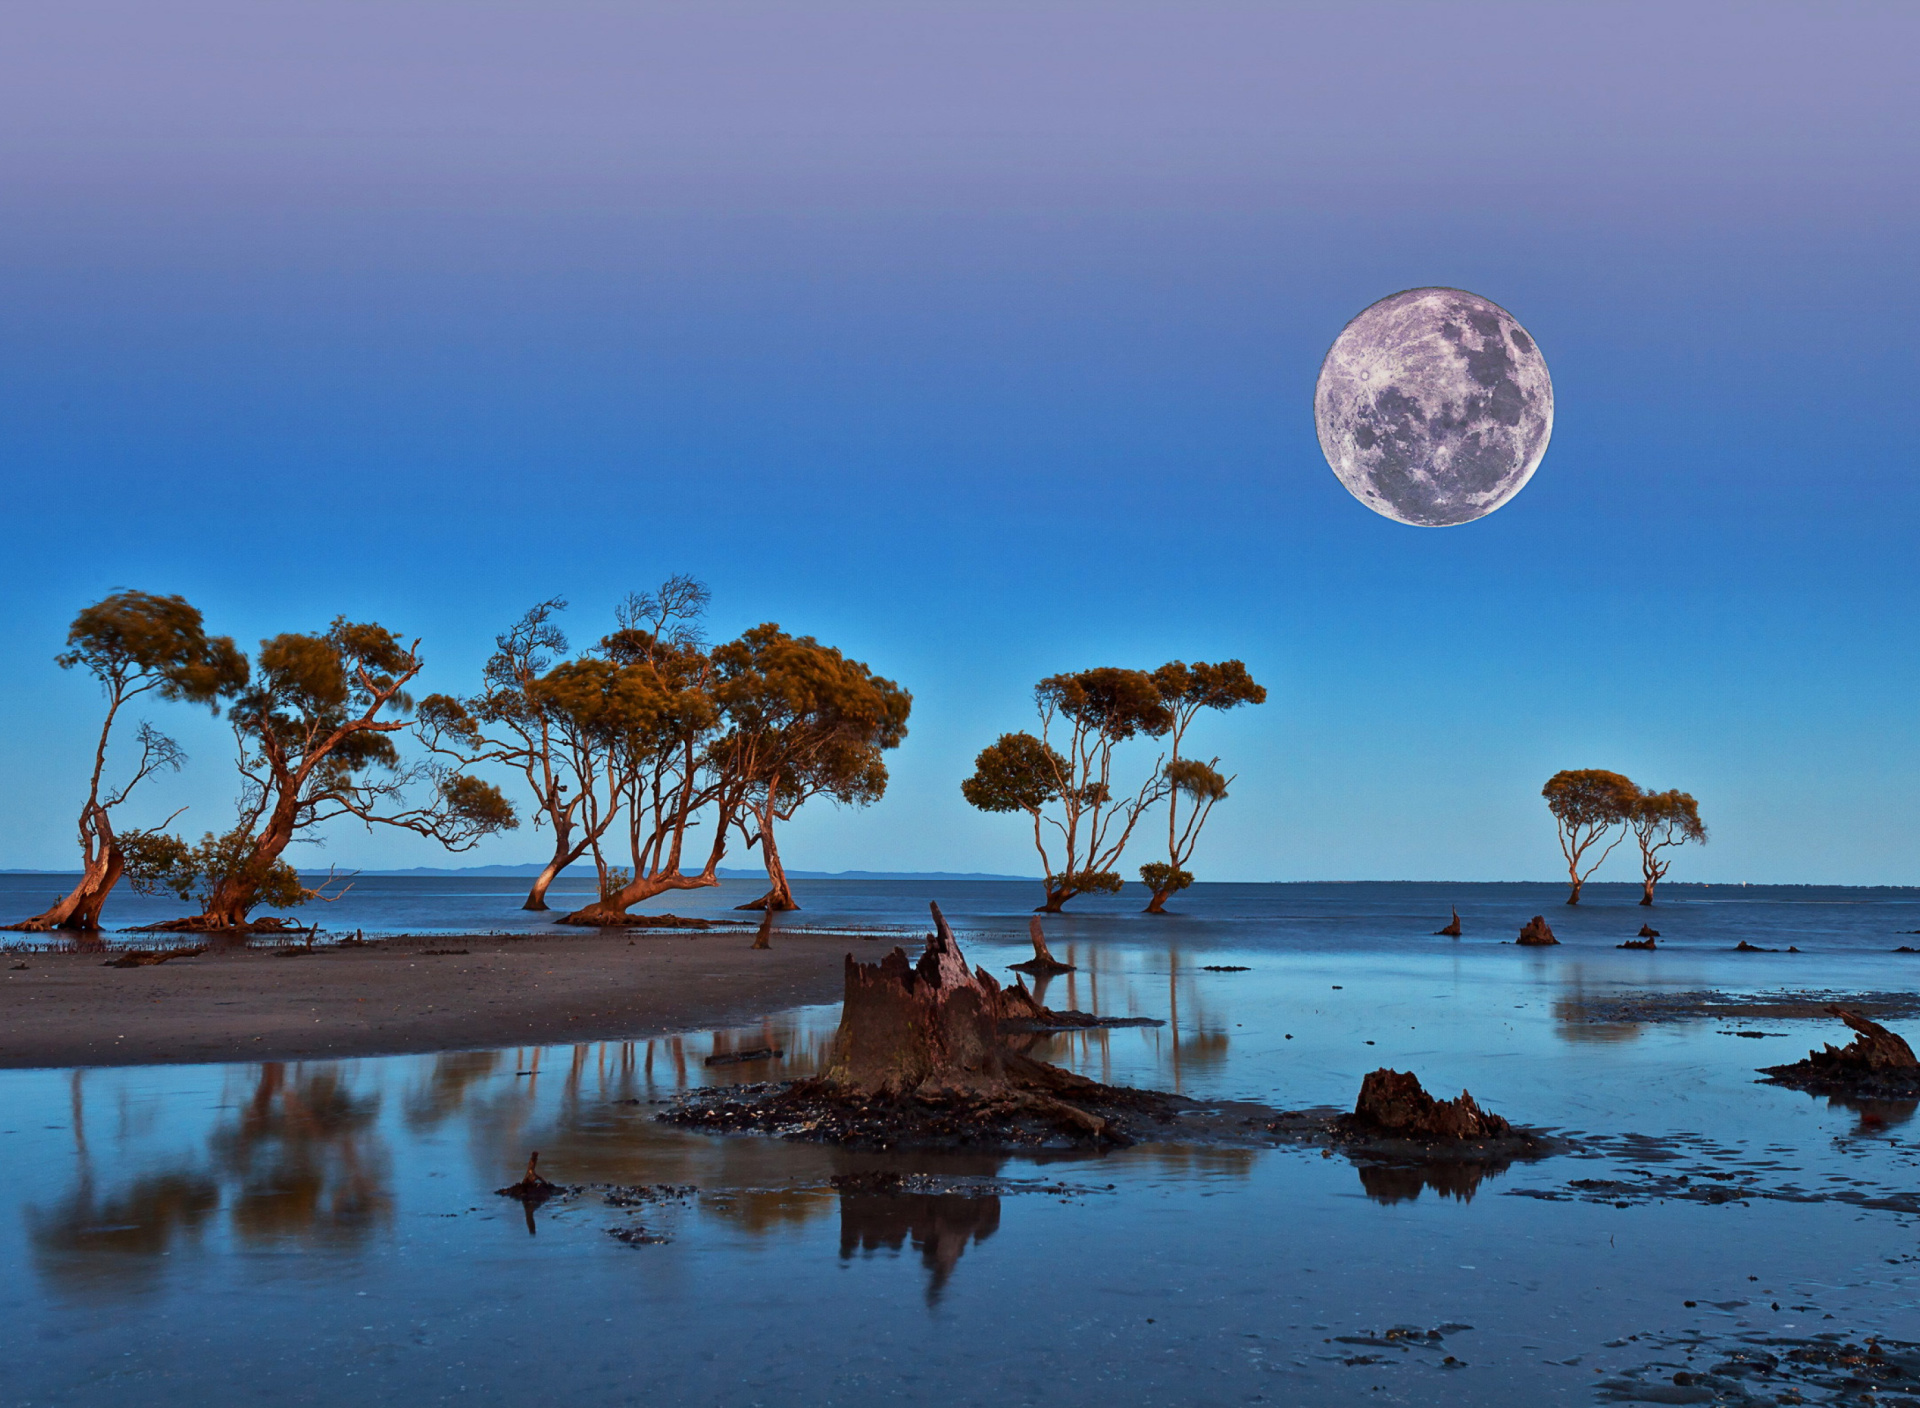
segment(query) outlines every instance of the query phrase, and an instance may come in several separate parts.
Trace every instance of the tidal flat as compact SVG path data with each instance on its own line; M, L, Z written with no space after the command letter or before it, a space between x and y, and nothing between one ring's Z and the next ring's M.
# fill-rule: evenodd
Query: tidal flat
M686 1091L800 1077L819 1070L838 1015L830 999L600 1036L380 1057L57 1066L0 1071L0 1152L7 1183L0 1404L521 1402L745 1404L1732 1403L1920 1402L1920 1169L1912 1103L1836 1101L1760 1083L1757 1070L1846 1035L1817 1005L1828 994L1876 1001L1908 1038L1920 891L1676 887L1652 912L1658 951L1618 950L1648 916L1625 887L1592 886L1577 911L1551 886L1198 886L1164 919L1105 901L1047 923L1053 952L1077 967L1045 989L1052 1006L1166 1023L1045 1035L1039 1055L1097 1080L1289 1110L1349 1106L1366 1071L1389 1065L1554 1137L1553 1156L1464 1171L1287 1144L1160 1143L1026 1154L854 1151L764 1135L707 1135L655 1119ZM1020 885L801 881L802 910L781 925L874 932L876 939L776 931L772 958L827 970L923 932L926 899L939 899L974 961L997 973L1029 955ZM436 904L447 935L542 931L498 886L427 881L389 913L328 914L329 926L422 934ZM561 1194L532 1209L497 1195L535 1152ZM635 937L668 953L745 949L750 932ZM644 1000L672 1011L672 979L605 965L607 987L652 985ZM1503 942L1543 912L1563 942L1541 950ZM676 910L719 919L740 899L725 887ZM288 970L357 960L342 953L285 961ZM1465 936L1433 936L1457 904Z

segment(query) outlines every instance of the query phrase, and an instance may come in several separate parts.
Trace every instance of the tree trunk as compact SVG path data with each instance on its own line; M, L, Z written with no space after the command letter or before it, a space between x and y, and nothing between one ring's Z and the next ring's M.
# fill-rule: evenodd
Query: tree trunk
M614 895L605 897L581 909L563 916L559 922L572 925L617 927L629 922L631 917L627 912L631 906L670 891L718 887L719 878L710 869L694 876L671 872L636 880Z
M585 847L570 847L565 838L556 835L556 845L553 857L535 879L523 908L528 911L546 911L549 907L545 900L546 893L553 882L564 869L575 861L584 853Z
M97 851L86 861L82 877L64 898L41 914L5 928L13 930L35 932L56 931L96 932L105 903L124 870L123 855L103 809L89 808L99 815L82 815L82 837L97 843Z
M736 906L737 910L795 911L801 908L794 898L777 847L774 830L774 817L770 807L760 818L760 842L769 884L769 890L754 901Z
M1165 914L1165 903L1172 891L1168 889L1158 889L1153 892L1149 904L1143 912L1153 914Z
M1654 902L1654 887L1656 882L1649 878L1643 881L1643 894L1639 902L1640 906L1651 906Z
M1576 876L1572 881L1570 894L1566 902L1569 905L1578 905L1581 889L1584 883L1582 879Z
M237 929L248 927L250 910L255 906L260 883L281 857L293 838L295 807L292 798L284 798L260 832L246 861L237 874L224 877L217 882L201 914L187 926L197 930Z
M752 948L758 950L770 950L773 924L774 907L768 906L765 911Z

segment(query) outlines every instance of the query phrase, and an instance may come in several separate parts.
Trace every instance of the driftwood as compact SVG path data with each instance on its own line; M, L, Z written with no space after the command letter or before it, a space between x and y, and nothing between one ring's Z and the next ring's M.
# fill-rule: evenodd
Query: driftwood
M1040 976L1076 971L1075 965L1058 961L1050 952L1046 943L1040 919L1037 915L1031 917L1029 923L1030 936L1034 949L1034 959L1010 966L1013 970Z
M1866 1095L1920 1095L1920 1061L1904 1038L1855 1011L1832 1005L1827 1012L1843 1021L1857 1036L1848 1046L1837 1048L1828 1043L1799 1063L1763 1069L1775 1082L1819 1093L1856 1093Z
M1448 925L1435 932L1437 936L1444 936L1456 938L1461 937L1463 931L1456 907L1452 912L1452 918Z
M1506 1118L1483 1111L1465 1090L1456 1100L1440 1101L1428 1094L1414 1075L1381 1067L1365 1076L1352 1118L1352 1124L1387 1134L1426 1139L1457 1140L1496 1138L1509 1135L1513 1130Z
M1516 942L1523 946L1553 946L1559 942L1542 916L1536 915L1522 928Z
M205 945L157 951L141 950L128 950L101 965L116 968L130 968L162 964L177 958L192 958L207 952Z

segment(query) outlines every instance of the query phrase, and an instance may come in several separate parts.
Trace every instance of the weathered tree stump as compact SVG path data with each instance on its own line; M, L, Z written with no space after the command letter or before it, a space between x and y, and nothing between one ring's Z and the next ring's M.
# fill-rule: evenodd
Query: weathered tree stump
M1457 938L1462 936L1462 928L1456 907L1452 912L1451 920L1448 925L1435 932L1437 936L1444 936Z
M773 906L767 905L757 931L755 942L752 946L754 950L770 950L775 910Z
M1536 915L1522 928L1516 942L1523 946L1553 946L1559 942L1542 916Z
M1657 939L1659 936L1659 931L1644 923L1638 932L1637 937L1644 939Z
M1029 928L1035 955L1033 959L1022 963L1010 965L1013 970L1040 976L1076 971L1075 965L1058 961L1051 954L1046 943L1041 921L1037 915L1030 917Z
M1504 1137L1512 1132L1508 1120L1482 1110L1465 1090L1456 1100L1440 1101L1428 1094L1414 1075L1381 1067L1365 1076L1352 1119L1358 1124L1392 1134L1417 1138L1459 1140Z
M1827 1009L1857 1034L1853 1041L1841 1049L1828 1044L1810 1053L1804 1061L1762 1070L1776 1082L1816 1093L1898 1097L1920 1096L1920 1062L1905 1039L1856 1012L1836 1006Z

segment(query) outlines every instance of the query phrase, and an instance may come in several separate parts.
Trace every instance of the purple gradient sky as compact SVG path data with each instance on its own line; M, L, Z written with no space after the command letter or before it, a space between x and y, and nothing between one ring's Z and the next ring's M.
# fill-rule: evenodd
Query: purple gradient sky
M1026 686L1057 667L1241 654L1276 688L1272 705L1222 722L1208 741L1244 774L1205 859L1220 878L1538 878L1555 867L1536 788L1557 766L1604 765L1700 793L1717 834L1691 878L1920 882L1913 390L1920 11L1909 5L640 5L24 3L7 7L0 53L0 454L16 548L0 647L15 665L0 688L0 864L64 865L89 692L45 663L79 603L122 583L186 593L242 640L364 612L424 634L437 688L462 688L495 631L534 598L564 592L587 639L619 593L682 569L713 582L720 630L769 619L837 641L914 688L919 707L889 801L864 816L825 811L794 828L795 866L1030 869L1015 826L967 812L956 791L974 749L1024 719ZM1481 525L1427 533L1376 520L1338 488L1314 446L1307 398L1320 354L1347 317L1387 291L1430 282L1468 286L1512 308L1547 350L1560 401L1554 444L1532 486ZM216 826L231 789L218 729L169 711L197 761L153 799ZM433 863L423 847L343 832L326 857L345 863ZM474 858L516 860L541 848L524 833Z

